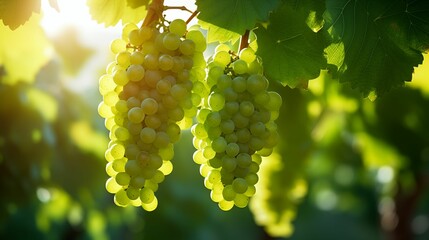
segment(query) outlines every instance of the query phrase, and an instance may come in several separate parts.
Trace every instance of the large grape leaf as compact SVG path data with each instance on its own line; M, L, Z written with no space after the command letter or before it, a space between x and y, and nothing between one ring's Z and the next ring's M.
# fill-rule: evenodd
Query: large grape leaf
M199 12L198 18L204 21L225 29L235 32L243 36L246 30L254 29L256 23L266 21L268 18L270 12L278 6L280 0L263 0L265 1L257 0L197 0L196 3Z
M34 80L37 73L40 69L43 66L47 63L50 57L47 53L50 46L49 42L39 24L41 18L39 14L34 14L25 25L12 31L12 30L0 22L0 63L6 70L6 77L2 80L12 84L19 80L30 82Z
M137 23L144 19L146 15L147 10L145 5L141 5L140 7L134 8L128 5L128 2L124 0L88 0L87 4L90 10L90 13L93 19L100 23L104 23L106 27L116 25L121 19L123 23Z
M325 16L327 27L333 38L335 44L326 50L330 56L333 52L338 57L329 57L330 61L338 67L340 81L350 83L352 87L357 88L366 96L372 91L381 94L396 86L403 85L405 81L411 81L413 68L422 62L423 58L421 52L429 48L429 0L380 0L376 1L368 0L327 0L327 9Z
M270 24L265 28L262 26L255 30L257 36L258 46L257 54L262 57L265 74L271 80L279 81L284 85L295 87L307 80L316 78L319 74L321 69L326 67L327 60L324 55L324 49L327 45L325 35L323 31L316 32L311 29L321 24L316 16L325 9L323 5L316 4L311 0L304 1L284 1L285 3L271 15L269 20Z
M33 13L34 12L39 13L41 4L39 0L0 0L0 19L2 19L4 25L9 26L13 30L17 28L27 22Z

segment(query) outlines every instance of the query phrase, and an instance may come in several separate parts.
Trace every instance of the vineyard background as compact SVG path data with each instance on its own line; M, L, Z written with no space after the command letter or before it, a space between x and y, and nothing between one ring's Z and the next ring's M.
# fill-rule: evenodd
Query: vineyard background
M258 54L268 63L265 67L272 89L280 93L284 101L278 122L282 139L278 152L270 161L279 161L275 168L261 168L261 179L265 176L265 193L277 197L270 202L271 212L260 212L260 202L251 202L250 207L223 212L212 202L199 174L199 168L192 160L193 149L191 131L185 131L175 149L174 170L160 187L158 193L159 205L156 211L148 213L141 209L116 207L104 187L106 179L104 153L109 139L102 119L98 116L97 106L101 99L97 89L98 79L113 56L109 54L109 42L120 35L121 21L140 21L144 16L144 1L99 0L79 1L42 1L42 9L38 11L39 1L31 0L8 1L0 0L0 64L0 239L275 239L281 235L290 239L429 239L429 233L429 68L428 56L420 53L429 48L429 9L425 1L402 1L419 21L411 21L416 28L402 33L399 19L396 26L383 22L380 27L389 26L379 37L391 36L391 26L397 27L396 38L387 42L370 42L375 38L371 21L352 11L366 9L368 14L378 10L387 0L371 5L366 1L302 1L303 5L295 5L296 1L268 1L261 5L255 1L235 0L238 7L227 10L222 19L218 13L226 1L197 1L202 26L208 29L208 57L217 44L216 40L232 39L233 44L241 35L212 25L217 24L239 33L257 24ZM352 16L357 17L351 28L335 28L339 23L325 16L323 29L320 20L325 7L342 10L339 14L347 25ZM366 43L378 50L383 43L396 54L394 46L401 46L406 54L383 59L384 52L359 51ZM302 31L307 38L302 41L284 42L289 47L284 51L271 41ZM339 51L338 39L343 39L343 48L352 50L340 61L335 57L324 59L323 51ZM193 12L198 7L191 1L164 1L167 6L187 5ZM188 18L190 13L179 10L167 10L167 18ZM278 222L259 227L257 220L268 216L277 218ZM357 36L334 34L340 30L349 30ZM364 57L372 53L374 57L368 67ZM388 13L399 11L392 3ZM245 12L250 17L236 23ZM321 41L328 32L333 39ZM262 23L269 20L271 24L266 29ZM406 42L401 34L412 37ZM290 28L284 23L297 23ZM404 45L415 47L411 52ZM307 23L312 18L314 25Z

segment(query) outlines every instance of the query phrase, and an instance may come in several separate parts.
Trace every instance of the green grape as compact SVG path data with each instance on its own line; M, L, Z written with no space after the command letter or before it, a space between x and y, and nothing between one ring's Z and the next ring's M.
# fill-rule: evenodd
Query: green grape
M130 52L126 51L121 51L123 52L119 52L116 56L116 60L117 64L124 68L127 68L130 64L130 60L131 56Z
M113 160L112 168L117 172L124 172L125 170L125 166L127 159L125 158L119 158L121 159L117 159Z
M108 74L103 74L99 79L99 90L102 95L103 95L109 92L114 91L117 86L113 80L113 78L112 76Z
M226 211L227 211L231 210L234 206L234 202L232 201L228 201L222 200L224 201L220 201L218 205L221 210Z
M243 60L240 59L236 60L236 61L232 63L232 67L235 72L235 73L239 74L243 74L247 72L248 68L248 66L246 62Z
M110 149L110 153L114 159L120 159L124 157L125 153L125 147L121 144L115 143L108 149Z
M127 76L130 82L131 81L135 81L133 82L140 81L144 76L145 72L144 68L141 65L133 64L129 66L127 70Z
M135 46L139 46L143 44L144 40L144 39L141 35L140 29L135 29L131 31L128 36L130 44L134 45Z
M140 65L143 64L144 59L145 55L141 52L140 51L136 51L136 52L131 53L130 58L130 64Z
M117 69L113 74L113 80L117 85L122 86L126 85L127 84L129 80L128 78L127 71L126 71L122 69Z
M219 137L212 141L212 147L215 152L220 153L225 152L227 146L227 142L224 137Z
M223 190L222 194L224 199L227 201L233 201L236 195L236 193L232 185L226 185Z
M146 180L143 176L133 176L135 177L131 177L130 181L129 186L131 186L135 188L142 189L140 188L144 187L144 185Z
M120 52L126 51L126 42L122 39L114 39L110 44L110 49L112 53L116 54Z
M122 30L122 39L125 41L129 42L128 35L129 37L130 32L136 29L138 29L137 25L133 23L128 23L126 24L125 24Z
M114 194L118 192L118 191L122 189L122 186L117 183L114 177L109 178L106 182L106 186L105 187L108 192Z
M163 44L165 48L172 51L178 49L181 43L180 37L177 34L173 33L169 32L171 33L167 33L163 38Z
M171 55L163 54L159 57L158 61L160 70L167 71L172 69L174 65L174 61L172 56Z
M151 115L155 114L158 110L158 103L155 99L151 98L146 98L142 101L141 106L141 108L146 115Z
M192 40L195 44L195 51L202 52L206 49L207 46L205 38L201 31L197 30L191 30L186 33L186 38Z
M129 199L125 190L124 189L120 189L119 191L115 193L114 199L115 203L119 206L125 207L126 206L130 203L130 199Z
M247 88L246 80L245 78L241 76L236 76L232 81L232 89L237 93L243 93Z
M132 107L128 112L128 120L133 123L141 123L143 120L145 116L143 109L139 107Z
M252 116L254 112L254 105L249 101L243 101L240 103L239 110L240 112L243 116L248 117Z
M155 197L153 201L151 203L147 204L142 203L142 208L147 211L149 212L155 210L157 208L158 202L157 198Z
M218 93L214 93L210 95L208 99L209 105L213 111L218 111L222 109L224 107L225 103L225 98L222 94Z
M235 157L239 152L239 148L238 144L234 143L229 143L226 148L225 151L226 154L231 157Z
M238 208L243 208L247 206L249 201L249 197L248 197L243 194L237 194L234 199L234 202L235 206L240 207Z
M111 177L115 175L116 174L116 170L115 172L112 166L112 161L109 161L106 165L105 172L106 170L107 175Z
M219 64L224 67L228 65L230 63L231 59L230 54L226 51L219 51L215 53L213 57L213 61Z
M250 48L243 48L239 53L239 58L243 60L247 63L249 64L256 60L256 56L254 50Z
M123 172L119 172L115 177L115 179L118 184L122 186L127 186L130 182L130 175L126 174L128 173Z
M183 36L185 34L187 26L185 21L181 19L175 19L170 23L169 28L170 32L174 33L179 36Z
M227 155L225 155L222 159L222 169L226 170L226 171L230 172L234 171L237 166L237 162L235 158Z
M156 70L157 69L159 64L158 60L159 60L157 55L153 54L146 54L143 60L143 65L145 69L154 70Z
M145 143L150 143L154 142L156 138L156 134L157 134L155 130L149 127L146 127L142 129L140 133L140 139Z
M185 55L190 56L188 55L193 55L195 51L195 44L192 40L186 39L180 43L179 49L182 54Z
M145 204L149 204L154 201L155 197L154 192L152 189L148 188L145 187L140 190L140 198L141 202Z
M233 189L235 193L240 194L246 192L248 185L245 179L241 178L236 178L235 180L234 178L232 185L232 189Z

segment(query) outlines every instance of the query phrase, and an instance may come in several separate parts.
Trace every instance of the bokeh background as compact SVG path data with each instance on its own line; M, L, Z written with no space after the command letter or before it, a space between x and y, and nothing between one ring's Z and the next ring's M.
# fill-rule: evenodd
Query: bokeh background
M280 232L292 239L429 239L429 56L415 71L412 82L401 88L394 89L382 97L364 98L356 91L332 78L324 71L318 79L310 81L308 89L291 89L272 83L271 87L282 95L284 103L278 120L281 142L273 157L266 159L261 167L258 192L248 208L223 212L212 202L199 174L199 166L192 161L193 150L191 132L184 131L181 140L175 147L174 170L161 185L157 193L160 206L153 212L146 212L140 208L119 208L113 202L113 196L104 189L106 179L104 154L108 141L108 135L102 118L98 116L97 107L102 98L98 92L98 78L113 57L109 52L109 42L120 35L121 25L106 27L92 20L84 0L74 1L58 0L58 11L51 7L48 1L42 1L42 15L34 14L26 24L13 31L0 22L0 239L173 239L236 240L277 239ZM183 11L172 11L169 18L182 17ZM27 62L38 62L38 67ZM260 226L265 220L266 226Z

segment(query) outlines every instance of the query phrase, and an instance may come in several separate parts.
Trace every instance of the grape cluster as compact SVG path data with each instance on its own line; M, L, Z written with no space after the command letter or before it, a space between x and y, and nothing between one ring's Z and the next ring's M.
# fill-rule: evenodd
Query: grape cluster
M203 102L197 114L197 122L191 129L194 138L193 143L196 150L193 157L194 161L200 165L200 174L205 178L204 183L205 187L211 190L211 198L224 211L230 210L234 205L240 208L246 207L250 197L254 195L256 190L255 185L258 181L257 173L263 156L269 156L278 140L277 126L274 121L278 116L280 106L282 102L281 96L275 92L268 91L268 80L261 74L262 70L261 63L251 48L243 48L236 57L226 45L219 45L207 66L207 76L206 81L195 84L200 87L200 92L203 96Z
M99 79L99 90L104 99L98 106L99 113L105 120L105 126L110 132L110 141L104 156L108 162L106 166L106 172L110 177L106 183L106 190L114 195L114 202L120 206L141 206L148 211L152 211L157 207L158 201L155 195L159 185L172 170L171 160L174 155L173 144L180 139L181 129L192 127L192 120L198 110L192 99L193 82L198 77L198 73L193 73L194 62L201 61L202 52L206 49L205 40L199 31L193 30L187 31L186 23L180 19L175 19L167 26L163 23L157 25L162 27L144 26L140 28L133 24L128 24L123 27L122 37L111 42L111 51L116 55L116 59L107 66L106 73Z

